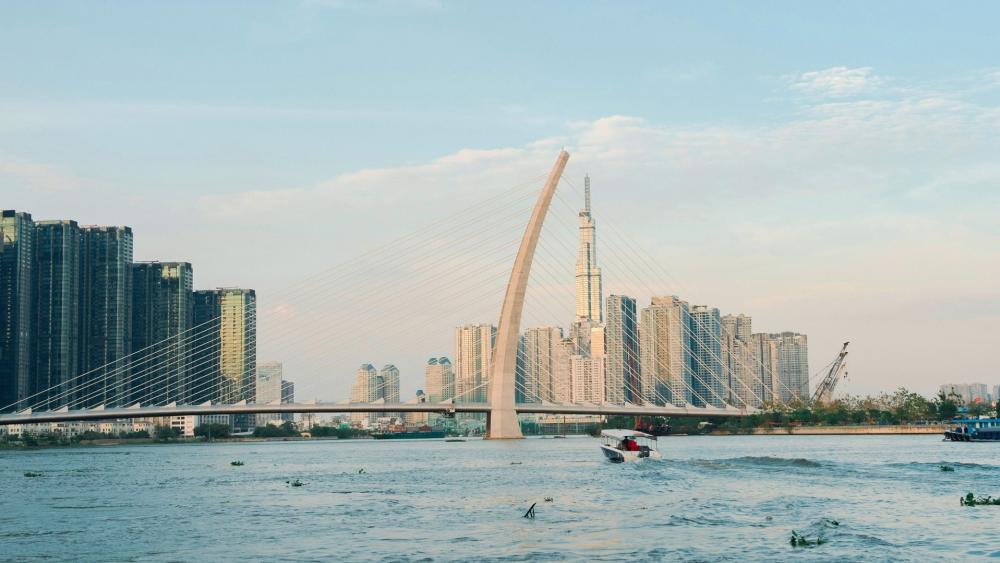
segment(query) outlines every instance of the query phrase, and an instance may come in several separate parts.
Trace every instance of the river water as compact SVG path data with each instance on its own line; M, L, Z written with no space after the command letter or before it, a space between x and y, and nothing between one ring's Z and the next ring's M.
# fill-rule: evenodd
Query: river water
M373 441L331 441L156 445L0 451L0 560L179 561L267 560L362 561L542 560L687 560L922 561L1000 558L1000 506L961 508L958 498L967 492L1000 495L1000 444L953 443L930 436L785 436L660 438L665 461L621 466L605 462L593 438L531 439L513 442ZM828 541L819 547L793 548L788 544L792 529L813 538L822 533ZM537 502L535 520L521 518L528 507ZM286 480L303 480L303 487L289 487ZM43 472L41 477L25 478L24 471ZM955 472L941 472L942 463L954 466Z

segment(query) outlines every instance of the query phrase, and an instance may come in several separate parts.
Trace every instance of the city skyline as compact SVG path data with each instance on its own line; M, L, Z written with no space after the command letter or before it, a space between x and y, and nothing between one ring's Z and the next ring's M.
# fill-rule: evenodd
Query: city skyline
M1000 299L995 288L1000 236L995 222L1000 80L988 37L989 5L978 19L923 3L866 6L863 30L848 12L820 15L816 6L787 5L781 14L746 27L744 7L676 6L662 12L636 6L581 6L569 13L544 5L533 22L513 22L498 8L433 2L359 8L346 3L311 2L295 6L260 5L241 13L210 7L183 45L146 31L150 21L193 26L184 13L149 5L105 16L64 5L72 30L27 7L4 6L2 42L37 55L11 61L0 107L0 179L7 208L29 211L39 220L74 218L83 223L130 225L136 234L135 260L191 261L204 287L247 286L267 295L318 270L315 246L282 244L289 240L352 240L358 248L323 248L322 263L337 264L475 201L491 190L542 170L560 145L574 152L568 175L577 186L587 172L602 187L601 224L633 236L678 282L654 292L753 316L762 333L790 329L809 334L812 365L824 365L846 338L853 341L851 378L844 391L871 392L903 385L931 394L945 372L988 381L996 371L982 354L1000 317ZM345 54L326 41L373 19L389 27L374 48ZM450 353L447 338L433 351L407 351L399 362L405 377L415 381L423 355ZM508 47L502 60L478 43L469 48L457 29L472 29ZM390 52L430 62L370 74ZM496 22L532 28L523 47L509 45ZM518 70L519 80L501 84L472 60ZM607 26L605 42L579 42L577 32L596 20ZM83 39L119 35L146 49L130 52ZM214 21L241 22L258 30L243 36L209 24ZM942 355L912 346L927 334L938 334ZM924 29L935 41L902 35L899 29ZM385 15L395 10L406 15L412 30ZM851 33L850 48L834 48L839 33ZM263 85L256 77L272 72L283 79ZM574 47L567 59L549 40ZM566 17L580 27L545 25ZM801 33L814 39L788 50ZM257 19L276 23L265 30L255 28ZM251 62L238 57L246 51L261 55ZM496 322L494 313L468 322ZM215 50L216 41L239 49Z

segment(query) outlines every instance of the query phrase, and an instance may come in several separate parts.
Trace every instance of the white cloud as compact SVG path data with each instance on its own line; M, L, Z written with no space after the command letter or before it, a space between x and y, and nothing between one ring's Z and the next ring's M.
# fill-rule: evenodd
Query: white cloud
M874 74L871 67L848 68L841 65L823 70L806 72L794 78L790 88L808 94L838 98L853 96L871 91L883 83L883 79Z

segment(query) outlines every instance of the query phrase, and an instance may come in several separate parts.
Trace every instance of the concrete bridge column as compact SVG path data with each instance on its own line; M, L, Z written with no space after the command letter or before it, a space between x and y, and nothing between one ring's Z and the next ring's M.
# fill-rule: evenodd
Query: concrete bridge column
M557 186L569 157L564 149L558 157L539 196L523 236L506 291L497 330L497 336L490 373L489 394L491 409L487 417L487 439L523 439L515 408L515 376L518 344L523 305L533 257L545 218Z

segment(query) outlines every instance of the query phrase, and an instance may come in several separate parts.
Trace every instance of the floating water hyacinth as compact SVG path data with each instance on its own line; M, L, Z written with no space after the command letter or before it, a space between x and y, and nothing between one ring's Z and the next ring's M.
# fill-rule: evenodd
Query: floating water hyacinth
M38 477L42 477L44 473L38 472L26 471L25 473L24 471L24 476L29 478Z
M826 538L821 534L814 539L810 539L794 530L791 533L790 543L792 547L813 547L821 545L827 542Z
M952 472L956 471L954 467L945 465L941 465L940 467L940 471L945 472Z
M231 466L243 466L244 464L245 463L239 460L234 460L236 461L231 461Z
M973 493L969 492L966 496L960 498L960 505L965 506L999 505L1000 505L1000 498L993 498L990 496L984 496L976 497Z
M293 487L300 487L304 485L304 483L297 479L290 481L286 481L286 483Z

